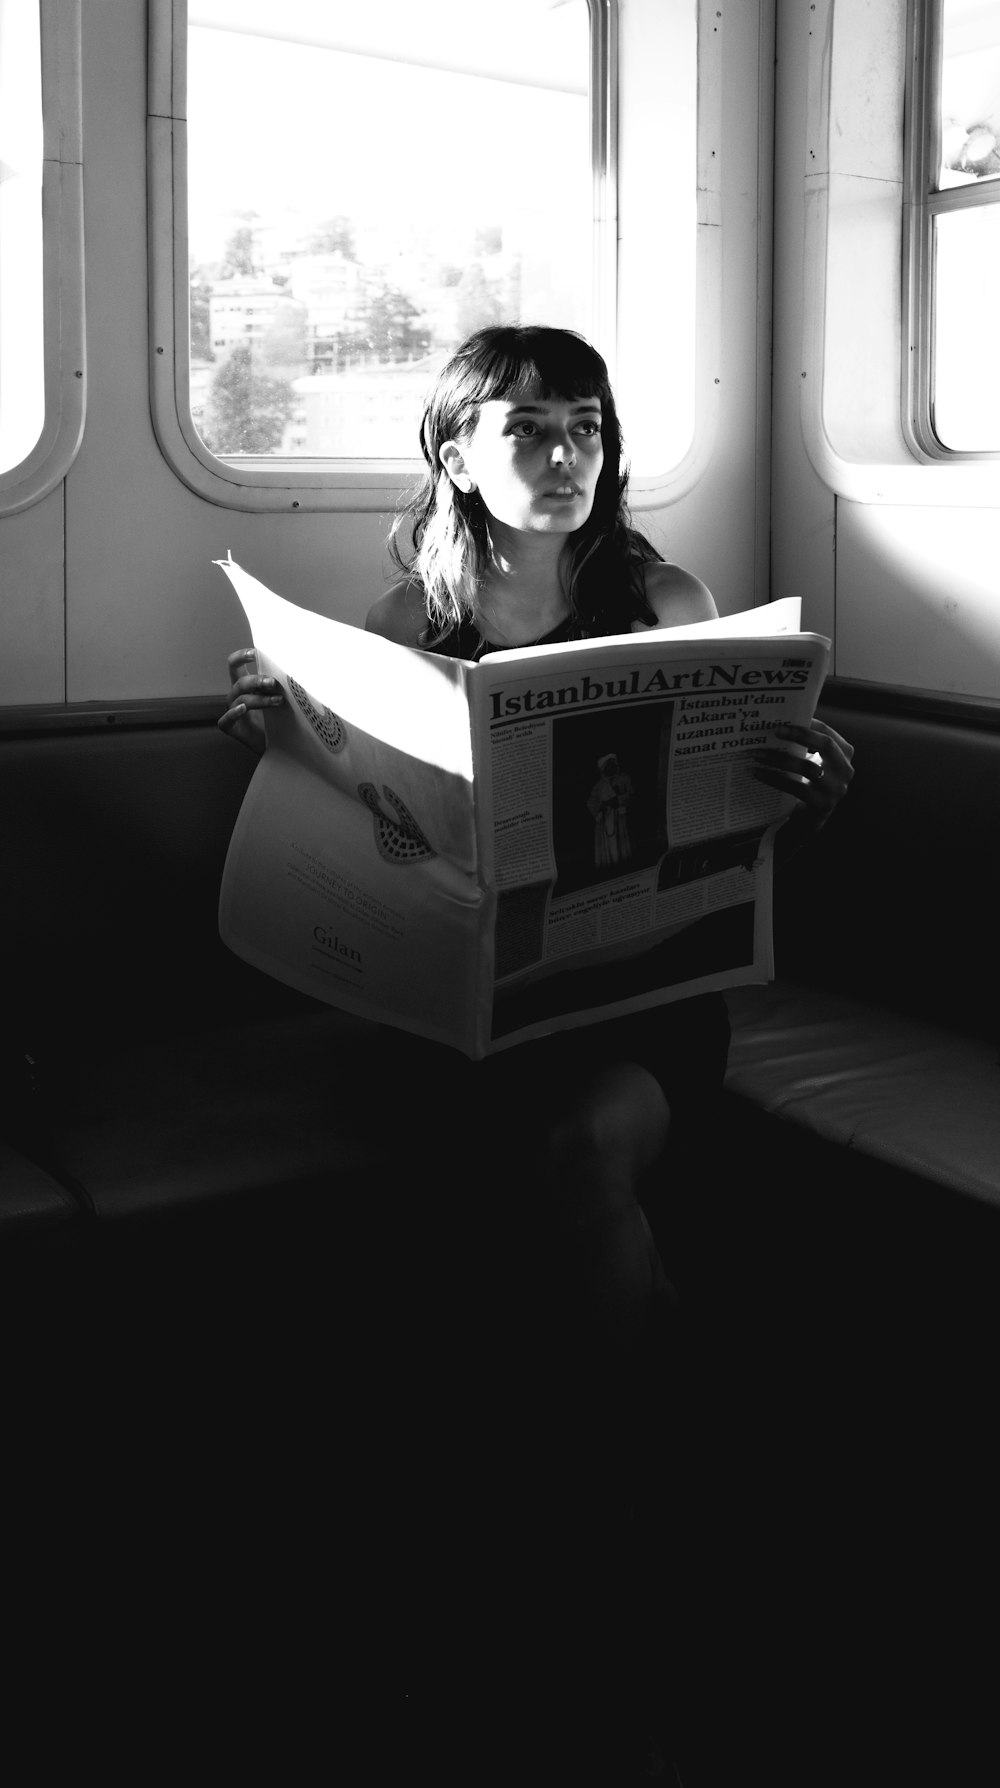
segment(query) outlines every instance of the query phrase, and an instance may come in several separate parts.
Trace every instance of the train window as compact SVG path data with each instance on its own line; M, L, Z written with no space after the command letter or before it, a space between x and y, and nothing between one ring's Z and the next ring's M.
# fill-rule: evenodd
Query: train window
M79 68L79 6L74 0L63 6L33 5L23 0L0 0L0 512L10 513L36 502L64 476L81 440L84 405L82 213Z
M588 105L589 20L583 0L505 0L503 33L497 34L495 6L468 0L382 0L368 5L198 4L189 0L188 161L192 412L204 443L222 457L276 453L291 458L378 459L412 457L427 386L448 355L475 327L536 314L589 335L595 325L593 283L580 273L591 266L592 203Z
M37 8L12 5L6 0L0 6L0 470L8 471L26 458L40 436L44 415L44 366L42 320L42 127L40 21Z
M919 449L935 457L979 456L1000 453L1000 340L990 324L992 297L1000 283L1000 3L996 0L918 0L912 9L909 168L911 199L909 226L909 404L911 428Z
M216 500L245 508L387 508L415 465L417 431L425 393L450 351L474 328L496 320L542 320L578 330L597 343L615 373L618 333L617 0L370 0L362 9L339 0L155 0L151 8L151 373L154 420L166 456L189 484ZM654 250L634 232L625 309L630 341L646 323L639 294L658 290L679 308L671 339L692 326L696 219L695 126L696 59L693 0L637 0L636 11L662 39L661 15L682 15L688 30L681 70L690 92L671 123L658 125L659 192L672 141L690 137L690 153L674 158L687 187L682 199L669 271L648 265ZM692 433L691 353L681 351L661 373L676 440L641 427L657 381L623 355L625 384L634 388L642 470L660 474L683 455ZM633 155L637 179L653 177L640 144ZM633 26L629 53L638 68L643 50Z

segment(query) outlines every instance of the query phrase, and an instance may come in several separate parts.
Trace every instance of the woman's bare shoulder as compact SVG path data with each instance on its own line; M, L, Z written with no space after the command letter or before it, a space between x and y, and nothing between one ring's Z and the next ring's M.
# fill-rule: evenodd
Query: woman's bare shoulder
M717 618L717 609L710 591L703 581L681 567L673 564L657 561L646 565L644 573L646 599L655 613L661 627L679 626Z
M391 586L371 607L365 620L365 629L399 644L414 647L418 646L427 626L427 618L421 588L410 577L404 577Z

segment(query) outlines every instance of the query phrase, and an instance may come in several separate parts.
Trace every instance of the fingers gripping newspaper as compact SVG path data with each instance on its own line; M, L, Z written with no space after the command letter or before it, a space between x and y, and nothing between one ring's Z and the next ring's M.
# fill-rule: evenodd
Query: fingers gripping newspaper
M254 773L231 839L220 896L220 931L225 944L258 968L330 1004L450 1044L476 1059L531 1037L712 990L771 979L773 973L771 889L775 830L795 802L753 777L753 755L779 723L809 724L827 670L829 641L799 631L799 602L793 599L695 626L493 653L475 664L413 650L298 607L268 590L230 559L221 562L247 614L261 674L275 676L287 699L265 716L268 748Z

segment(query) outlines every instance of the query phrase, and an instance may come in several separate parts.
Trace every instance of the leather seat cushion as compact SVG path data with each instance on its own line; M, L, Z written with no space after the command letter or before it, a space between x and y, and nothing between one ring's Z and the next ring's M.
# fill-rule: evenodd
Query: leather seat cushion
M733 1028L726 1089L822 1137L1000 1206L1000 1065L995 1044L875 1006L863 1006L824 989L779 982L767 986L741 989L727 995Z

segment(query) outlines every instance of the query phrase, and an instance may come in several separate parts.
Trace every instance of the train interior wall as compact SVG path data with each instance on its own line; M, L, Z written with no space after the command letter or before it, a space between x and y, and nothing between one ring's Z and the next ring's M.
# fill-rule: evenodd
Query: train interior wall
M267 515L220 507L187 489L160 453L150 415L147 253L146 116L146 8L136 0L99 0L83 9L82 34L87 376L86 422L79 451L63 482L38 504L0 521L0 703L13 706L217 695L225 685L225 656L244 635L242 613L213 562L228 552L288 598L358 623L388 578L386 543L390 511ZM644 510L639 518L670 556L699 570L724 610L734 611L766 598L768 578L770 282L767 247L770 214L771 18L767 4L732 9L721 64L727 147L721 174L726 209L721 290L723 317L716 377L719 407L708 471L670 511Z
M700 479L668 505L639 515L666 553L703 574L724 613L784 594L802 596L805 624L834 638L836 673L850 678L992 699L997 649L990 605L998 511L964 498L950 508L937 487L923 504L918 484L905 503L846 496L817 471L803 420L803 380L823 381L823 366L804 365L812 332L809 216L823 172L822 109L811 99L836 48L841 88L856 74L863 101L867 58L852 70L850 21L832 29L852 8L843 0L838 8L755 5L728 10L724 22L720 206L722 250L717 417L711 452ZM146 13L131 0L103 0L82 10L87 416L80 449L64 480L41 501L0 521L0 701L5 707L213 695L224 686L224 657L242 628L240 612L211 562L228 551L292 599L355 622L386 583L388 512L262 515L220 508L184 486L159 451L150 416L146 227ZM855 22L869 62L888 44L898 70L901 7L882 0ZM865 115L861 101L854 140L864 144Z
M73 967L59 951L60 904L68 936L80 915L127 953L118 1051L141 1067L163 1014L182 1038L192 1007L217 1002L208 1022L242 1020L245 980L190 991L180 973L142 984L142 922L169 939L175 896L212 910L226 837L208 837L215 814L235 812L248 770L236 747L214 733L228 653L245 637L241 611L213 562L228 552L285 597L358 624L387 577L388 511L262 514L220 507L183 485L162 454L151 421L146 158L147 10L140 0L86 0L81 9L88 393L82 443L63 480L39 501L0 519L0 726L28 737L34 708L50 717L30 774L58 802L39 857L55 929L40 984L56 992ZM372 1301L354 1328L339 1306L337 1385L330 1401L325 1264L311 1252L306 1202L283 1204L280 1242L269 1231L272 1199L236 1239L225 1213L154 1272L160 1233L108 1257L101 1308L58 1253L3 1294L20 1318L7 1360L45 1351L47 1375L26 1380L35 1426L16 1429L27 1500L44 1510L77 1605L76 1639L108 1585L99 1565L131 1546L143 1569L115 1594L123 1631L148 1630L150 1593L176 1636L208 1582L214 1632L240 1632L243 1680L229 1703L249 1732L247 1685L274 1709L274 1642L251 1658L262 1607L289 1632L281 1716L305 1698L311 1730L324 1693L306 1631L312 1574L331 1568L329 1423L361 1436L353 1511L364 1524L355 1643L386 1649L380 1619L407 1557L423 1555L411 1479L378 1424L410 1420L399 1379L386 1406L359 1412L380 1332L381 1254L364 1253L350 1296ZM876 701L882 688L969 701L969 737L996 701L1000 632L995 623L998 508L941 493L925 506L886 446L884 490L822 436L837 396L816 355L815 272L832 239L816 232L822 202L878 181L887 203L898 201L899 171L882 139L901 102L902 0L745 0L700 9L703 31L722 31L719 161L706 218L720 233L717 417L702 473L669 504L637 514L666 553L704 577L724 614L785 595L802 597L804 625L833 638L835 674ZM720 1543L703 1641L730 1709L728 1739L747 1761L735 1722L761 1715L769 1752L750 1773L819 1781L830 1727L813 1725L806 1767L790 1740L799 1695L862 1743L862 1713L883 1703L883 1738L915 1739L907 1669L933 1699L945 1628L922 1661L904 1629L935 1569L944 1580L964 1507L974 1509L963 1542L976 1553L983 1477L969 1447L959 1482L941 1457L915 1494L952 1409L940 1315L962 1304L954 1252L934 1279L939 1207L904 1248L905 1186L871 1226L861 1174L838 1192L841 1168L825 1166L824 1198L808 1217L799 1194L820 1159L800 1138L758 1226L734 1191L722 1289L736 1299L713 1365L730 1427L710 1438L720 1473L709 1497ZM80 735L79 771L100 793L99 834L55 771L61 708L121 709L147 700L199 716L174 751L165 728L136 728L115 765L116 739ZM172 1691L211 1698L212 1634L188 1620L187 1648L165 1660L164 1627L157 1641L157 1693L144 1704L141 1658L120 1679L158 1729L170 1720ZM72 1038L82 1060L116 1028L93 962L81 964ZM250 1164L263 1058L234 1081L233 1144ZM760 1311L737 1254L742 1238L773 1302L762 1340L747 1342ZM849 1746L841 1781L912 1779ZM827 922L856 924L850 872L828 882ZM887 1552L893 1570L876 1631L863 1613ZM912 789L886 856L919 834L919 805ZM814 1276L786 1277L790 1235L808 1247ZM892 782L883 777L878 798L855 803L872 839ZM884 289L867 320L899 351ZM99 1540L97 1563L75 1576L80 1531ZM864 1294L865 1345L837 1287ZM142 807L147 780L163 794L162 825ZM428 1568L419 1588L421 1610L444 1592ZM452 1505L473 1508L476 1484L457 1478ZM168 960L197 941L187 912ZM860 1451L846 1396L858 1397L866 1434ZM342 1208L349 1233L362 1203L354 1189ZM203 1140L218 1115L189 1111ZM36 1606L41 1659L52 1639ZM760 1464L772 1442L784 1474ZM824 342L848 325L830 312ZM719 1487L740 1482L735 1512ZM887 940L896 891L886 880ZM722 1578L743 1571L743 1598ZM807 1631L816 1668L797 1648ZM906 1432L895 1460L890 1426ZM982 1371L967 1400L987 1395ZM876 1491L866 1473L889 1466Z

